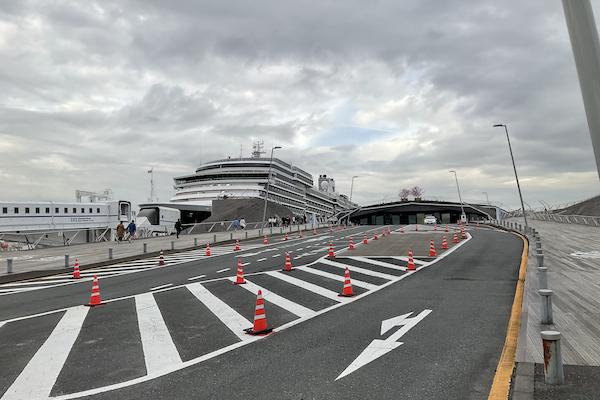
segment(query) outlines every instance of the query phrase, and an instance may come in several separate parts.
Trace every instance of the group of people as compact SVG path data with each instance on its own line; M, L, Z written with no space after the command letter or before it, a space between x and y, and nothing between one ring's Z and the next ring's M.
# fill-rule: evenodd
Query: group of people
M233 221L232 225L235 230L242 229L242 230L246 228L246 223L245 218L241 217L243 218L235 218Z
M121 220L116 228L116 240L119 242L123 241L125 237L126 232L130 235L127 237L129 241L136 239L136 235L137 227L134 220L132 220L128 225L126 228Z
M296 215L292 217L286 216L280 217L276 216L268 218L268 223L270 227L274 227L279 226L287 227L293 224L305 224L307 220L306 216Z

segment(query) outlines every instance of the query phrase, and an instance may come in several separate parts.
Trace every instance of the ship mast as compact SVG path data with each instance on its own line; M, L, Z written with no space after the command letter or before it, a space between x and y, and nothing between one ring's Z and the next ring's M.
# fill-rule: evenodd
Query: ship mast
M258 140L253 143L252 149L253 148L252 154L252 158L261 158L263 153L264 154L265 154L264 147L264 141L262 140Z

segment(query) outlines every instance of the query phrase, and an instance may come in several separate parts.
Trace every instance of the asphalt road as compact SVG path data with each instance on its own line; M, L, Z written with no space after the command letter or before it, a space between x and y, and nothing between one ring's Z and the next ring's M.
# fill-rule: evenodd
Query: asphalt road
M323 241L333 240L337 250L346 246L348 232L325 233L332 238L296 240L275 252L260 253L265 248L246 251L259 254L243 257L250 283L242 289L219 277L233 275L236 253L127 275L115 276L102 281L102 295L106 298L128 297L94 309L75 307L65 311L0 325L0 399L69 397L70 394L91 390L99 393L87 397L96 399L486 399L503 342L513 296L523 242L513 235L490 230L471 231L473 238L430 266L422 260L416 273L406 273L403 259L381 258L369 261L339 257L334 261L320 258L325 254ZM87 300L89 284L68 285L0 297L0 320L74 306ZM264 338L246 336L231 328L236 319L250 325L254 314L255 288L268 288L264 299L269 324L277 331ZM336 379L374 339L403 343L337 381ZM274 271L282 267L282 257L273 257L279 250L292 251L292 255L305 254L309 242L315 249L293 263L312 265L285 275ZM402 322L381 334L381 321L411 313L407 318L425 315L399 338ZM339 297L344 266L349 266L357 293L363 295L349 300ZM58 358L43 347L56 336L57 347L66 346L60 368L52 365ZM149 289L167 284L186 285L155 290L153 295L146 295ZM103 386L120 385L124 387L104 392ZM350 231L361 237L365 227ZM189 281L200 274L205 278Z

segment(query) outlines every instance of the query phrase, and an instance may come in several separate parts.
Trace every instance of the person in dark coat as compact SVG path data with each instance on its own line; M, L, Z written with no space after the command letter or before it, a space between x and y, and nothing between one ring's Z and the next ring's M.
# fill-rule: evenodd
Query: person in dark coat
M180 219L179 218L175 224L176 236L178 239L182 229L182 224Z

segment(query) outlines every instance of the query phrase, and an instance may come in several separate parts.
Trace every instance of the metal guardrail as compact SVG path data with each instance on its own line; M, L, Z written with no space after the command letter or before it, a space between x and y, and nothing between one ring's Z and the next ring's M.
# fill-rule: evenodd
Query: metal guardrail
M573 215L569 215L546 213L532 213L528 215L531 219L541 220L544 221L561 223L578 224L592 226L600 226L600 217L593 216Z

